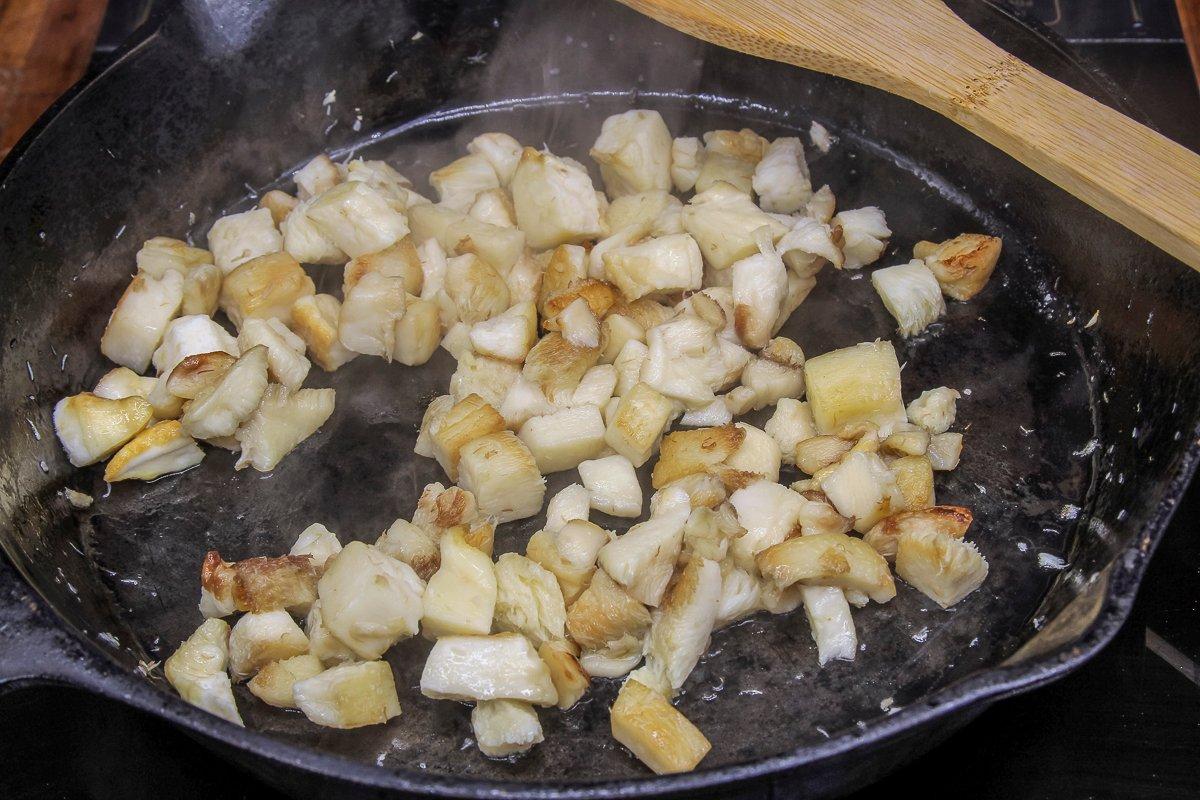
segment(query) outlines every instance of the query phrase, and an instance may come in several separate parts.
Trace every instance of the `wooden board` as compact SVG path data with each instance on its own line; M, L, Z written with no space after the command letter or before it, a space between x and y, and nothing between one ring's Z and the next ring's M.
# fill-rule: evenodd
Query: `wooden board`
M51 103L83 75L89 61L106 8L106 0L0 0L0 157L4 156L26 130Z
M1200 89L1200 0L1176 0L1176 4L1184 37L1188 50L1195 75L1198 89Z

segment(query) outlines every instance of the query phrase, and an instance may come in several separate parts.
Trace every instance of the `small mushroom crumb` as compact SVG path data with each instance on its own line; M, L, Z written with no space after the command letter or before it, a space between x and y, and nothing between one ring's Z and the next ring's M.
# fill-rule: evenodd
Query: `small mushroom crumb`
M80 510L84 510L92 506L94 499L91 495L68 488L64 488L62 493L72 507Z

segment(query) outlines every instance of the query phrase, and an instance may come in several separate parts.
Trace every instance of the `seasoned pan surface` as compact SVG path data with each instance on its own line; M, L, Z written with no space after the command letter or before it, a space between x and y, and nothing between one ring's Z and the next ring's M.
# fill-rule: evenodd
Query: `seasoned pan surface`
M903 261L917 238L941 238L965 230L999 233L1007 245L999 277L971 303L953 303L945 319L920 338L899 344L906 398L942 384L970 391L959 404L968 442L958 471L939 477L939 499L971 506L977 515L973 533L992 570L983 588L948 613L906 586L894 603L855 611L862 649L856 662L819 666L802 609L782 617L761 615L715 635L708 658L689 680L680 707L715 744L705 768L740 762L816 742L887 713L882 706L904 707L929 690L1004 658L1020 640L1054 574L1038 567L1039 554L1063 554L1062 509L1081 504L1090 476L1086 458L1077 455L1092 436L1085 366L1086 345L1051 301L1051 278L1034 267L1027 238L937 176L861 138L836 130L840 143L827 155L813 160L814 181L834 184L842 208L882 205L896 234L882 264ZM363 357L314 383L338 389L337 411L322 431L269 475L231 471L235 456L214 449L198 469L150 485L117 483L86 522L84 542L117 600L123 620L159 659L197 625L197 567L206 549L217 548L228 559L285 552L304 526L318 520L345 537L373 541L397 516L410 517L423 485L445 479L435 462L411 454L424 405L447 386L455 362L443 351L430 364L413 369ZM488 760L469 747L470 718L463 706L424 699L416 689L429 644L419 638L402 643L390 654L401 690L404 717L390 725L340 733L316 728L299 715L269 708L244 692L242 708L249 726L301 743L390 766L420 766L434 772L543 779L559 775L609 779L641 774L641 767L610 738L607 712L618 682L605 680L573 711L542 713L546 742L515 762ZM364 157L383 158L414 178L453 159L474 134L497 128L582 160L603 117L636 104L661 110L673 131L692 132L750 124L765 135L798 135L789 116L762 107L747 113L718 97L613 95L582 100L569 97L442 114L358 150ZM864 274L829 270L783 331L811 354L894 334L894 325ZM543 518L506 525L498 535L498 551L520 550ZM316 267L312 275L329 288L341 284L340 269ZM551 493L577 478L573 470L550 476ZM630 521L607 519L603 526L622 530Z
M1196 280L1140 242L928 112L858 86L706 48L608 4L575 12L553 4L469 3L452 12L440 4L318 4L227 4L196 2L63 112L92 124L52 129L25 147L0 184L1 267L8 292L0 301L5 454L0 464L4 548L71 626L103 648L126 672L164 657L199 624L197 571L204 551L215 547L228 559L284 552L307 523L322 521L343 538L371 541L397 516L409 517L423 484L444 479L434 462L411 454L424 403L443 391L454 365L445 352L415 370L365 357L309 382L338 388L337 411L325 427L269 475L232 471L233 456L213 449L198 469L149 484L103 486L98 470L72 471L50 437L49 410L58 396L91 387L106 368L96 349L100 333L145 237L202 233L221 212L239 209L321 148L385 159L419 183L481 131L500 130L583 161L604 117L635 106L659 109L676 135L748 125L767 136L798 134L817 118L839 138L831 153L811 158L815 184L830 182L841 208L880 204L895 234L881 265L906 261L913 242L975 231L1001 235L1006 249L990 287L918 338L902 343L865 275L827 270L784 331L811 355L864 340L891 337L899 346L906 398L939 384L958 388L966 445L960 469L938 477L938 499L974 508L973 536L992 567L984 587L947 613L903 585L895 602L855 612L862 649L856 661L819 668L803 614L755 618L718 633L679 704L714 744L702 769L798 763L832 743L869 752L876 734L950 696L961 707L974 691L1002 692L1048 678L1094 651L1127 604L1154 530L1191 467L1185 449L1195 417ZM392 651L404 715L385 727L329 732L242 695L246 724L268 738L244 738L170 700L163 711L206 733L299 765L307 752L346 756L346 766L314 757L322 771L374 782L482 777L543 785L646 777L645 772L609 735L607 710L617 687L605 680L572 712L541 714L547 741L517 762L486 760L471 746L467 708L422 698L416 688L427 644L418 638ZM519 550L541 521L536 517L500 530L497 551ZM1015 35L978 3L964 9L1037 55L1042 44ZM76 513L57 493L64 484L96 495L94 508ZM155 73L177 94L161 109L142 88ZM316 268L318 290L340 284L339 269ZM1070 560L1066 573L1042 568L1041 553ZM573 479L565 472L550 477L551 492ZM1061 62L1060 54L1041 51L1043 69ZM855 782L888 767L860 766ZM335 87L341 98L330 108L321 101ZM1144 317L1163 307L1157 328ZM1052 658L1024 668L1038 652ZM1083 325L1099 309L1101 324Z

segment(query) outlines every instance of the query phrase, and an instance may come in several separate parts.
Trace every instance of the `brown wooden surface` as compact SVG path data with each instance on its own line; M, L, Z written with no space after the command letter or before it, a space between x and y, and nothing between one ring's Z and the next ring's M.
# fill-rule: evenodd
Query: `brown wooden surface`
M1175 0L1184 36L1199 89L1200 87L1200 0Z
M44 110L82 75L89 61L104 14L107 0L0 0L0 158L4 155Z

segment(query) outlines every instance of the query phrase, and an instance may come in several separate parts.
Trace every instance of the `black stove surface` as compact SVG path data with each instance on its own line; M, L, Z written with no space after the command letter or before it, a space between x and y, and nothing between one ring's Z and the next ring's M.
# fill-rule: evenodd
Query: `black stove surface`
M876 785L853 795L856 800L927 794L977 799L1200 798L1200 507L1200 481L1188 493L1151 564L1129 622L1108 648L1074 675L1030 694L998 703L939 748ZM174 727L120 705L70 689L37 688L7 696L0 705L0 798L137 798L163 796L180 800L249 797L270 800L279 796L241 770L223 762ZM1009 0L1006 4L1045 23L1108 73L1164 134L1200 151L1200 103L1172 0ZM144 16L148 0L112 0L96 54L101 61ZM14 580L12 569L0 562L0 580Z

